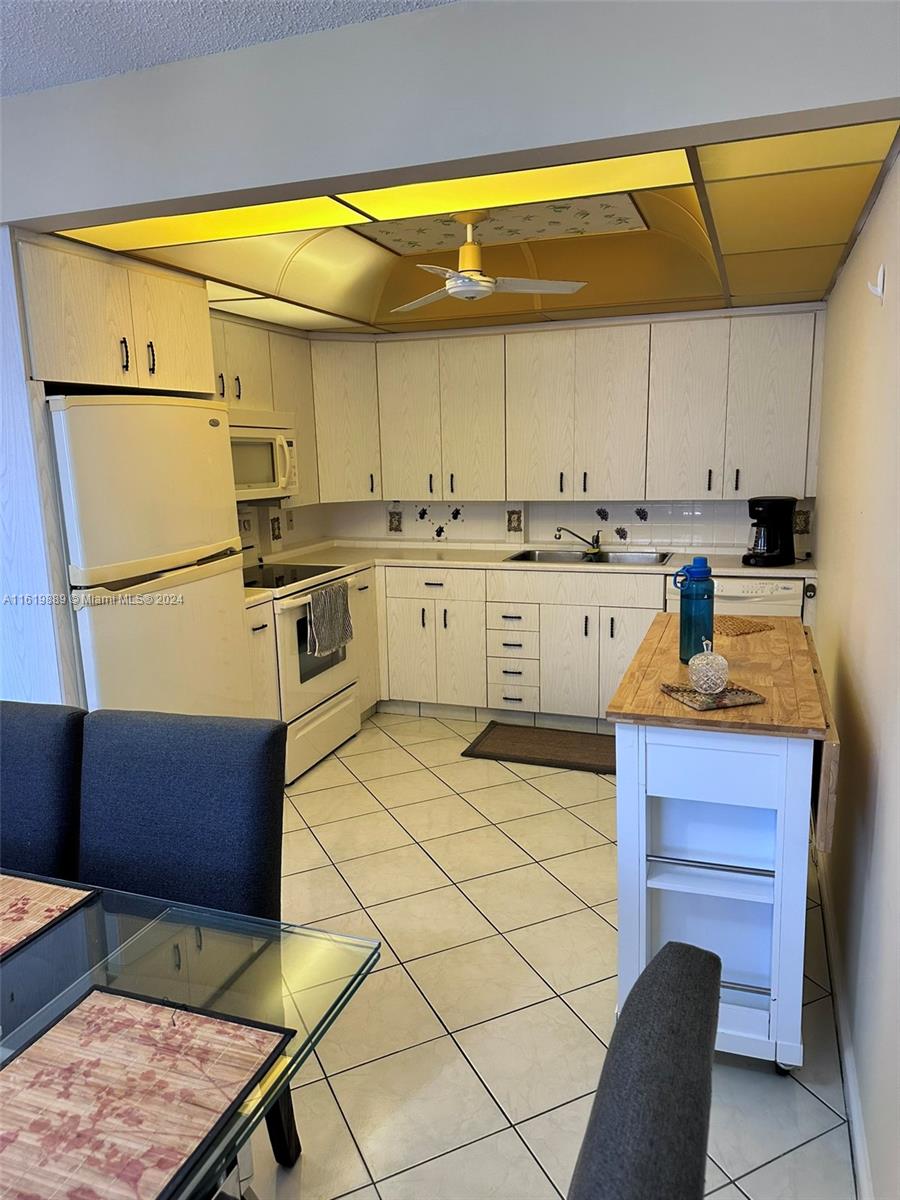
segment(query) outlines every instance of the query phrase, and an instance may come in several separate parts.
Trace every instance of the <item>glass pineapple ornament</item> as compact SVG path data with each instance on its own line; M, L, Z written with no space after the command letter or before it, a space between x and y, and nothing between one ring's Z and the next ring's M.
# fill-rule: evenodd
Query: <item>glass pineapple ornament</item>
M703 639L703 651L691 657L688 663L688 672L691 685L697 692L706 695L716 695L725 689L728 678L728 663L724 656L712 651L712 644L709 640Z

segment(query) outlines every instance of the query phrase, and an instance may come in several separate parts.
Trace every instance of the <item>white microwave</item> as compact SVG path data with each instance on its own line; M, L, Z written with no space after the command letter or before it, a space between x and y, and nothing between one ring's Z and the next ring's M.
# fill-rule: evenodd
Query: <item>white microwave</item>
M295 433L289 429L232 426L230 433L236 497L238 501L287 497L298 491L298 475Z

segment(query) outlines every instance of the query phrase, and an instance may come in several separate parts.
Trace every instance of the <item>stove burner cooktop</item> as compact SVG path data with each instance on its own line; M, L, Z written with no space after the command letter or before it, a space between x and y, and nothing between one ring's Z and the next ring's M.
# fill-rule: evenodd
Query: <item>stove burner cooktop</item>
M309 564L278 563L267 565L258 565L244 569L244 586L250 588L270 588L275 589L310 579L340 569L340 564L323 565Z

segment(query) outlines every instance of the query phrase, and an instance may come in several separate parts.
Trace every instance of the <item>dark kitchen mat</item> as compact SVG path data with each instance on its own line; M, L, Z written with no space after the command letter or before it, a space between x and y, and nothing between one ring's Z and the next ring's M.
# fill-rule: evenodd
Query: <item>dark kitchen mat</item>
M610 735L513 725L491 721L483 732L477 736L461 755L470 757L607 774L615 774L615 737Z

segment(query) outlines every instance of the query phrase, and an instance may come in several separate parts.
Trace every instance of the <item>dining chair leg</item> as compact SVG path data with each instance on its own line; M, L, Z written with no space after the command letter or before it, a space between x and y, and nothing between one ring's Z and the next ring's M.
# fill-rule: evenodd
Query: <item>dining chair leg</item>
M266 1121L273 1154L280 1166L293 1167L301 1154L301 1145L298 1133L292 1104L290 1088L286 1086L266 1114Z

